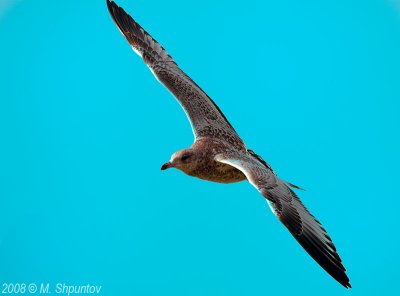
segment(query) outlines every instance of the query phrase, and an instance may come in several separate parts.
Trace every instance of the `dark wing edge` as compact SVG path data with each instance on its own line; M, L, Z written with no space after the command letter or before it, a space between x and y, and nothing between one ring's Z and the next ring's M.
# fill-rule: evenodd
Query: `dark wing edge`
M228 164L242 171L246 176L248 180L267 200L270 207L273 212L289 231L292 235L314 260L337 281L346 288L351 288L350 281L347 275L344 267L331 238L321 224L306 208L295 193L288 186L285 181L278 178L275 174L256 159L246 156L241 156L235 157L223 155L217 155L215 159L220 162Z
M107 6L110 14L114 22L117 26L120 31L124 36L136 52L142 57L144 61L147 65L151 65L157 62L161 62L165 63L176 64L172 58L158 42L136 22L135 22L131 16L125 12L123 8L118 6L114 1L107 0Z
M209 120L218 120L216 126L220 126L227 139L238 148L245 149L245 145L238 135L233 127L220 109L212 99L185 73L179 68L177 64L162 46L147 32L128 14L124 10L113 1L107 0L107 5L110 15L120 31L130 44L135 52L139 54L159 81L171 91L178 100L184 109L191 123L193 132L196 137L208 136L212 137L216 134L215 127L210 127ZM209 114L199 114L202 116L198 116L192 111L200 106L208 109ZM188 96L194 96L202 102L188 102Z
M335 279L346 288L351 288L348 276L344 267L331 238L321 224L306 208L295 193L282 180L277 179L275 186L265 186L260 191L265 198L271 203L270 205L278 219L283 223L293 236L315 261Z

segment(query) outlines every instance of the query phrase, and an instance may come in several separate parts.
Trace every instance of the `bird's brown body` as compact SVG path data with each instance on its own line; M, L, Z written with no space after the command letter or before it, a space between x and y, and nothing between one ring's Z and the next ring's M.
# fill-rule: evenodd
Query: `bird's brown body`
M198 159L196 168L186 173L191 176L210 181L220 183L225 183L225 184L238 182L246 180L246 176L242 172L236 168L230 165L215 161L215 156L223 152L226 153L226 148L227 144L222 141L216 139L204 138L196 141L191 147L194 151L198 152L200 156Z

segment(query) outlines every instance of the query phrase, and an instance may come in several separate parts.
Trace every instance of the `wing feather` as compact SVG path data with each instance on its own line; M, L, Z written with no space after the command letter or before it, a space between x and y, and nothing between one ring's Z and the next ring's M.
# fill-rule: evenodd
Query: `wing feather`
M125 37L135 52L139 54L159 81L175 96L183 108L191 124L195 139L206 137L217 138L228 142L239 150L245 150L245 145L232 126L219 108L207 94L185 73L180 69L176 63L163 47L148 33L129 15L113 1L107 0L107 5L110 13L115 23L120 31Z
M319 221L309 212L292 189L290 189L286 182L278 178L272 170L258 159L249 154L232 153L229 155L219 154L214 158L218 161L232 166L242 171L246 176L248 180L267 200L273 212L305 250L311 255L313 259L335 279L346 288L351 287L346 271L330 237Z

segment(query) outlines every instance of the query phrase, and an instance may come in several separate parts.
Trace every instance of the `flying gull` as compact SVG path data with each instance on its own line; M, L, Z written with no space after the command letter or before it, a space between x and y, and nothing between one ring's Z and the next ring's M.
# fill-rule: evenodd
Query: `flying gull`
M251 150L247 149L244 143L222 112L209 96L183 71L161 45L153 38L129 15L113 1L107 0L108 9L115 23L137 54L141 56L144 62L160 82L176 97L189 119L194 134L195 140L192 147L175 152L169 161L162 166L161 170L176 168L188 175L210 181L222 183L232 183L247 180L258 190L268 203L272 211L313 259L335 279L347 289L351 286L340 258L330 237L320 223L306 208L291 188L299 188L279 178L268 164L261 157Z

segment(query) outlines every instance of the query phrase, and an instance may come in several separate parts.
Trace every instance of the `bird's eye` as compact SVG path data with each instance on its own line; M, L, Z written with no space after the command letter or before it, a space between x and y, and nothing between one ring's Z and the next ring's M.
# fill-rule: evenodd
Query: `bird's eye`
M185 161L191 156L188 155L184 155L181 157L181 161Z

